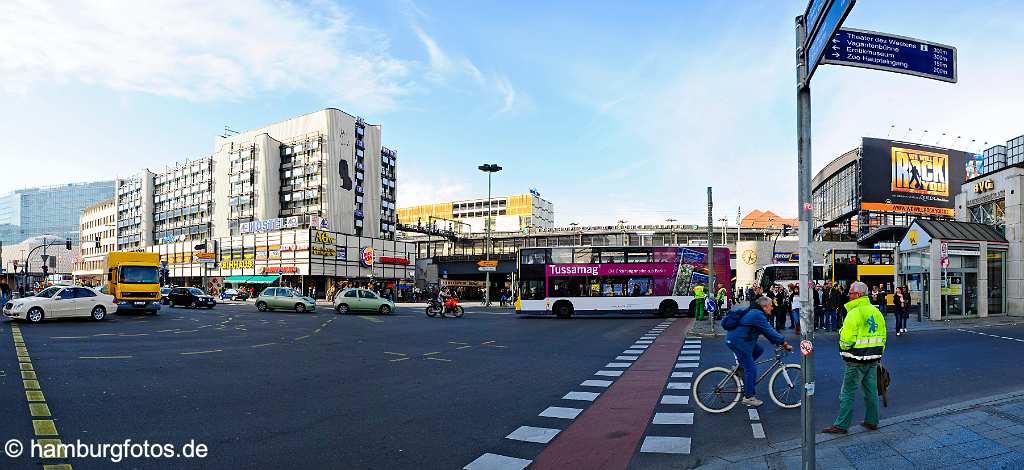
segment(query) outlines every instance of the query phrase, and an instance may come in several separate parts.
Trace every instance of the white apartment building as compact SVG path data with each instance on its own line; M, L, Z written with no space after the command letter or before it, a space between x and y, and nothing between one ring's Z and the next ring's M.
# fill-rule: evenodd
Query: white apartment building
M112 198L89 206L81 211L80 220L80 231L81 249L80 256L75 259L72 274L77 278L83 278L95 281L101 281L105 271L105 259L106 253L116 250L117 242L117 221L118 213L116 199Z

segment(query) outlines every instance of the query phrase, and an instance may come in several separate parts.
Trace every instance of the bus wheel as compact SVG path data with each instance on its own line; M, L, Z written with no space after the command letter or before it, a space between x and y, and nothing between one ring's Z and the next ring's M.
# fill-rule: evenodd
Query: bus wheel
M679 312L678 305L675 301L671 300L664 300L660 305L658 311L658 316L663 317L672 317L677 316Z
M556 302L553 308L556 317L566 319L571 317L573 313L573 308L570 302L564 300Z

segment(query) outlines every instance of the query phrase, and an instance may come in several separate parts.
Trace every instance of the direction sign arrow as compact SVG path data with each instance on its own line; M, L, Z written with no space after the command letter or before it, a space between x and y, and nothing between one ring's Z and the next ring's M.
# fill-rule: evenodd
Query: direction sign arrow
M889 34L855 29L844 28L839 30L831 41L836 52L825 57L822 63L868 68L901 73L953 83L957 82L956 47Z

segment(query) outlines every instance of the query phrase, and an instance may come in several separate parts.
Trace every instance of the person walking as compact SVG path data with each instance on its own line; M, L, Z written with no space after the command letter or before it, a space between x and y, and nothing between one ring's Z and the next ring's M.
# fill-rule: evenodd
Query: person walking
M800 324L800 313L802 304L800 294L800 290L798 286L794 285L790 288L792 293L790 300L791 310L790 314L791 320L791 324L795 333L798 335L801 333Z
M909 304L910 300L904 287L898 287L894 295L894 301L896 324L896 335L900 336L906 333L906 326L909 314Z
M758 407L764 402L756 397L757 366L755 361L765 351L758 343L758 337L764 335L772 344L780 345L789 352L792 348L780 333L772 327L767 318L773 313L774 301L766 296L761 296L755 300L740 320L737 327L727 332L726 337L726 344L736 357L739 364L743 371L743 397L742 401L744 405Z
M12 291L6 279L0 278L0 310L7 302L12 299Z
M850 301L845 304L847 315L839 336L839 346L840 354L845 363L845 369L841 391L839 412L833 424L821 432L832 434L846 434L851 424L856 389L860 388L863 395L865 406L865 419L860 425L869 430L877 430L879 421L879 406L877 382L878 364L884 352L886 340L885 318L878 309L869 302L867 284L858 281L851 284L849 295Z
M716 303L718 308L717 311L722 312L727 310L727 291L722 283L718 283L717 287L718 287L716 294Z

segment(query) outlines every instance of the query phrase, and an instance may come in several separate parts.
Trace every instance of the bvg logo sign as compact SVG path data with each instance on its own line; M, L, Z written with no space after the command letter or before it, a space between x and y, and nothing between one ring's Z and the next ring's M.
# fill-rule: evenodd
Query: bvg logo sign
M945 197L949 197L949 175L948 168L949 158L947 154L917 150L892 147L892 168L891 191L895 193L901 192Z

